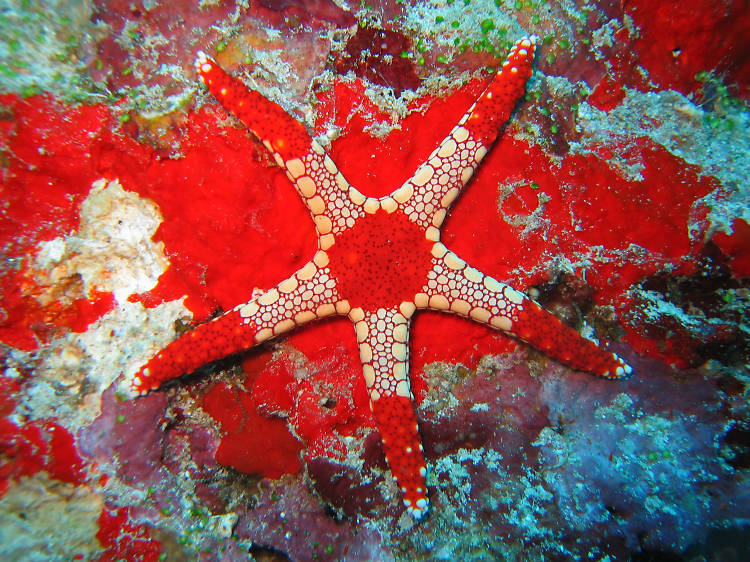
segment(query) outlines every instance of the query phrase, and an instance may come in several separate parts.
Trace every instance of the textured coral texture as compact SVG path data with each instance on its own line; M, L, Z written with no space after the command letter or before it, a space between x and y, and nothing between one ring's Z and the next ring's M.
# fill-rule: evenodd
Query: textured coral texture
M475 0L182 2L44 1L0 3L0 558L11 560L742 560L748 557L746 522L750 516L749 321L750 201L750 12L745 2ZM256 126L270 138L314 139L358 192L381 201L408 181L485 90L517 39L536 35L536 58L524 92L498 89L476 106L485 118L465 124L472 136L491 142L493 121L506 123L442 225L439 241L477 270L528 295L563 322L572 338L561 340L527 313L530 345L455 314L419 310L409 325L408 369L414 405L374 401L355 328L336 314L258 344L207 323L261 296L316 257L327 224L315 221L293 170L310 145L264 145L247 131L241 111L226 111L200 81L192 62L204 51L255 104L272 108ZM373 213L348 240L344 213L340 241L326 250L332 262L365 261L375 274L354 276L339 264L340 290L361 300L367 320L399 323L394 314L377 319L379 302L420 289L406 272L436 267L430 244L408 232L423 219L415 208L413 222ZM400 484L420 469L409 457L381 442L381 430L405 408L418 420L430 508L418 521L404 505ZM134 374L176 339L192 359L171 369L196 369L135 400L125 391ZM569 368L596 371L595 356L554 345L581 335L623 358L633 371L627 380L605 380ZM389 264L384 248L367 244L385 229L406 234L380 243L407 262ZM453 278L436 269L437 292ZM503 96L520 97L507 116Z

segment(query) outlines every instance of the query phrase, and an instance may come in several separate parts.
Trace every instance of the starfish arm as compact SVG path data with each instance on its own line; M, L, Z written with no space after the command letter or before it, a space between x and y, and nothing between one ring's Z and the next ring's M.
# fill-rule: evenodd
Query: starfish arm
M415 296L416 307L452 312L485 324L518 338L571 368L607 378L614 379L624 378L632 372L631 367L615 354L605 351L551 314L523 294L468 265L463 260L440 243L436 243L433 248L433 265L422 293Z
M380 435L387 462L403 494L405 507L418 520L426 513L428 506L425 477L426 468L408 376L408 348L409 320L396 308L381 308L368 313L359 308L354 308L349 313L349 318L354 322L366 386L370 397L370 403Z
M331 277L325 252L319 251L314 258L293 275L251 301L238 306L224 314L191 330L169 344L134 374L129 381L130 391L136 395L142 395L183 374L192 372L203 365L229 355L249 348L314 320L337 314L347 314L350 308L348 302L339 298L335 279Z
M525 85L532 72L532 65L537 40L535 36L521 38L513 47L501 70L456 126L405 184L392 193L391 197L403 206L403 211L412 221L426 229L431 240L437 241L438 231L451 206L498 135L501 128L508 119L517 101L524 92Z
M283 168L312 214L318 232L320 248L326 250L333 242L333 235L353 226L356 219L364 213L363 203L368 199L346 181L333 161L319 144L308 134L303 125L286 113L282 107L264 97L258 92L248 89L241 80L228 74L214 61L200 50L194 65L200 78L223 107L240 119L271 153L279 166Z

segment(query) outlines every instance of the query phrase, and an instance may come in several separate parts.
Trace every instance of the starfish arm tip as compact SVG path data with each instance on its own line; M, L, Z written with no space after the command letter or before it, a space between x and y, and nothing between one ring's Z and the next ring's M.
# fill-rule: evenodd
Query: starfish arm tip
M429 508L429 501L427 497L423 496L413 502L408 499L404 499L404 503L406 510L414 519L418 521L422 519L426 514Z
M613 356L617 364L618 364L614 371L614 378L621 379L627 378L632 375L633 371L632 367L616 354L612 353Z

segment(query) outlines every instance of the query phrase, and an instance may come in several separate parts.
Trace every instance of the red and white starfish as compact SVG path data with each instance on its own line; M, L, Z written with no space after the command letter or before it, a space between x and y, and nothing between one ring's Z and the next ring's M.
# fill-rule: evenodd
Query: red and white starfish
M523 294L472 267L440 242L440 229L452 204L498 135L530 78L537 38L522 37L511 50L506 62L481 96L409 180L386 197L369 198L349 184L320 145L308 135L304 127L282 109L225 72L201 51L198 55L195 69L212 94L259 138L285 171L310 211L317 230L318 249L310 262L272 289L176 339L134 374L130 383L134 393L143 394L170 380L212 361L256 345L315 320L334 315L346 315L353 322L371 405L389 466L403 493L405 507L417 520L427 512L426 468L409 381L408 345L410 320L417 310L424 309L454 313L516 337L574 369L613 379L627 376L632 370L618 356L603 350L568 327Z

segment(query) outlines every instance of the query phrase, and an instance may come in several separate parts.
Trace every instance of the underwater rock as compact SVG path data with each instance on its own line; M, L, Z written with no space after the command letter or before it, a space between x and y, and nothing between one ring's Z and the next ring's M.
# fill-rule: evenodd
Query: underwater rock
M736 2L505 2L338 2L99 2L17 2L0 17L0 165L3 174L0 219L0 507L4 547L65 558L246 560L254 558L377 560L447 558L631 560L647 556L717 556L724 538L747 544L739 526L750 517L747 313L748 283L750 113L748 109L747 18ZM566 369L512 339L454 317L424 313L412 322L411 373L426 456L432 511L417 527L406 517L379 446L350 325L336 320L205 368L175 386L132 402L117 394L117 381L169 341L299 269L316 244L307 211L271 157L199 89L191 65L197 49L204 49L251 87L257 87L305 123L360 192L379 197L401 184L473 102L514 40L528 32L540 36L539 52L527 94L445 225L441 240L483 270L540 298L571 327L624 355L636 370L629 382L598 381ZM65 538L47 522L68 508ZM387 46L367 51L376 29L385 34ZM19 519L19 498L40 517ZM237 440L227 455L216 453L232 434ZM745 555L736 545L721 556ZM400 70L390 77L388 56ZM251 436L259 452L242 445Z

